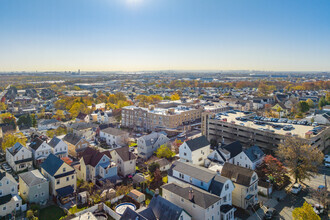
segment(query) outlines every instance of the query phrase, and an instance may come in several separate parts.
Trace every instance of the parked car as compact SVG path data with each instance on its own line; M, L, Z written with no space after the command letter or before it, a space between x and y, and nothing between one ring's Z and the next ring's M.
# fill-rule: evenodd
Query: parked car
M319 123L315 122L313 123L312 124L313 128L314 127L318 126L318 124Z
M319 204L315 204L313 207L314 212L319 215L322 214L323 214L324 210L324 207L323 206Z
M301 184L295 183L292 188L291 191L291 193L296 194L298 194L302 189L302 188Z
M180 138L184 137L185 135L185 133L181 133L177 136Z
M268 220L273 218L276 214L276 210L273 208L269 208L265 213L264 219Z

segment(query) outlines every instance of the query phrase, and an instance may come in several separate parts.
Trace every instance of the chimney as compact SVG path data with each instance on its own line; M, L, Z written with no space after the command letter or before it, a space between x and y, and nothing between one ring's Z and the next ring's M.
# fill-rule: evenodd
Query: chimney
M155 196L156 198L159 194L159 191L158 187L155 191Z
M190 185L189 192L189 200L192 201L194 197L193 192L193 190L191 186Z

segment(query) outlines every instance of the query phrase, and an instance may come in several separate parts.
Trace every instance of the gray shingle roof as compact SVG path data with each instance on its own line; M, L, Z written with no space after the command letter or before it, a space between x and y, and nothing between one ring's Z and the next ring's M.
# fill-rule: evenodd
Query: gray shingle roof
M253 162L259 159L263 156L265 155L263 151L257 146L253 146L245 150L244 151L244 152L251 161Z
M74 134L72 133L68 133L63 139L63 141L65 141L73 145L75 145L80 141L82 137Z
M33 186L44 182L47 182L47 179L38 171L40 170L34 170L27 172L19 174L19 175L24 182L29 186Z
M162 220L166 220L168 219L175 220L179 219L180 215L184 210L178 206L163 198L159 195L158 196L154 196L150 202L148 209L151 209L154 215L157 219Z
M167 190L187 200L189 200L189 194L190 186L193 190L193 198L192 202L201 207L205 209L209 207L220 200L220 197L207 192L201 189L191 186L187 184L183 186L179 185L175 183L168 183L170 184L163 185L162 188Z
M176 170L178 172L185 174L202 181L204 182L208 182L212 180L215 174L216 173L206 168L188 163L185 162L175 161L170 169L170 173L168 174L171 175L172 171L171 173L172 170Z
M236 142L233 142L229 144L222 147L224 149L230 152L230 158L232 158L236 156L237 155L242 152L242 146L240 142L238 141L234 141Z
M187 145L191 150L192 151L194 151L204 147L208 145L210 145L210 144L205 136L201 136L187 141L185 142Z
M55 136L54 136L48 144L53 148L58 144L61 140Z
M221 193L224 185L225 183L228 179L225 177L217 175L215 175L214 179L212 181L208 191L213 194L220 196Z
M22 150L22 147L25 147L23 145L18 142L14 144L15 145L10 148L7 148L7 149L10 153L11 155L15 156L16 154L17 153L18 153L21 148Z
M102 132L116 136L125 135L127 134L127 132L122 130L110 127L108 128L101 130Z
M221 175L230 179L235 183L246 186L249 186L251 181L252 175L253 177L254 172L253 170L236 165L229 163L225 163L222 169L221 174Z
M129 151L129 147L128 146L126 147L116 148L115 150L119 156L120 156L123 161L127 161L136 159L136 157L133 153Z

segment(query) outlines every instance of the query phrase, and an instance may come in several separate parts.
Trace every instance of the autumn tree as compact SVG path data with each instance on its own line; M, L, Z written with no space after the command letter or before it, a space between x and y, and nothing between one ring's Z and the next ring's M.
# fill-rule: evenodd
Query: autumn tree
M7 109L7 105L5 103L1 102L0 103L0 111L6 110Z
M304 113L308 111L309 111L310 107L306 101L300 101L299 103L298 101L297 107L298 111Z
M259 177L262 178L262 177L266 177L274 182L278 185L284 184L283 183L284 181L287 176L286 174L287 172L286 168L283 165L279 160L271 155L266 155L262 163L257 167L256 172L257 172Z
M180 100L180 97L178 93L173 93L170 98L171 98L172 101L179 100Z
M311 192L312 197L317 201L318 201L319 204L323 205L324 208L328 208L327 207L329 203L330 194L326 187L324 185L321 189L319 186L319 188L315 190L313 189Z
M24 133L18 133L16 134L10 133L4 135L2 143L2 147L3 151L7 150L5 149L11 147L18 142L25 146L26 145L27 139L23 134Z
M62 110L57 110L54 116L52 117L60 121L61 121L65 119L64 111Z
M285 165L289 170L289 173L295 178L295 182L301 181L305 179L310 179L318 169L318 168L322 163L323 158L323 154L320 150L309 145L304 139L298 138L290 137L292 138L287 138L283 144L280 144L276 152L281 161L283 161Z
M153 162L148 165L148 169L151 175L153 176L155 171L157 170L155 169L159 169L160 166L159 163Z
M315 104L314 103L311 99L307 99L306 101L309 107L310 108L314 108Z
M322 109L323 107L323 106L327 105L327 101L326 101L325 97L321 97L319 101L319 108Z
M169 146L165 145L161 145L157 150L156 152L156 156L159 158L168 158L166 159L172 158L175 154L175 152L172 152Z
M318 220L322 219L314 212L312 205L309 204L305 201L302 207L298 207L293 210L292 213L293 220Z

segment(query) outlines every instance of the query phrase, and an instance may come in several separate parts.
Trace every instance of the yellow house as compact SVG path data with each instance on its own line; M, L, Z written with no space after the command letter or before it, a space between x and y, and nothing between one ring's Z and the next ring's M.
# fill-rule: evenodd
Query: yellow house
M280 103L278 103L274 105L271 109L273 112L277 112L278 113L280 117L285 116L286 116L290 113L288 109L282 104Z
M41 172L49 181L49 185L50 187L49 192L51 195L56 196L60 199L64 199L71 196L76 190L76 171L70 166L60 159L51 153L43 163L42 162L41 168Z
M68 133L63 139L64 142L67 143L68 147L68 151L69 155L76 158L80 158L83 152L89 145L88 141L81 137L81 136L71 133Z

